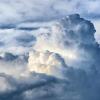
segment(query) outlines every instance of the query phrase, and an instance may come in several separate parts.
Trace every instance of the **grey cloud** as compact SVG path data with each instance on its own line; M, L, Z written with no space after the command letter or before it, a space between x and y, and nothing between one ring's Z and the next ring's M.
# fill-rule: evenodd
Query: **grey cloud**
M89 21L82 18L77 14L68 16L60 20L59 19L69 14L75 13L79 13L83 17L90 19L100 19L100 13L99 11L100 7L100 1L98 0L59 0L0 0L0 100L58 100L100 100L100 45L96 41L94 36L97 29L98 34L99 36L99 23L94 25L98 25L96 31L93 24ZM28 54L32 48L33 45L33 49L36 49L36 45L39 50L48 49L55 54L55 53L61 56L67 67L63 73L66 77L63 79L56 78L53 76L47 76L46 74L32 73L29 72L27 67L28 59ZM71 62L67 59L63 58L68 54L69 59L75 58ZM52 26L57 26L56 33L53 29ZM56 19L55 21L42 23L44 21L48 21ZM68 48L70 52L67 53ZM78 52L71 52L75 50ZM99 42L99 37L98 40Z
M67 100L65 99L74 100L95 100L93 99L99 100L100 96L99 97L100 85L99 87L100 80L98 80L99 76L99 74L95 73L95 71L94 70L89 73L86 73L84 70L78 69L69 68L67 72L67 76L66 77L70 79L68 80L62 80L47 76L40 74L41 75L34 73L26 78L22 77L22 81L20 77L20 80L18 80L14 79L7 76L4 77L8 77L7 79L11 78L9 79L12 81L8 81L10 85L11 84L14 84L15 90L5 93L2 95L1 93L0 99L7 100L15 100L19 99L26 100L34 100L32 99L39 100L56 100L54 99L61 100Z
M19 99L26 100L34 100L32 99L39 100L67 100L65 99L72 100L99 100L100 98L100 94L99 96L100 90L100 78L99 80L100 72L100 67L99 69L100 61L100 48L94 37L95 29L93 25L90 21L85 20L78 15L74 15L70 15L65 18L66 19L54 21L54 23L47 27L43 26L37 30L29 32L16 30L12 30L1 32L1 37L5 35L5 33L7 37L1 38L4 42L10 44L6 47L10 47L8 46L13 45L18 46L20 42L23 43L27 41L30 42L31 36L34 40L34 36L36 38L35 43L36 44L32 46L34 50L36 48L34 47L37 43L37 40L39 44L40 42L39 49L40 51L41 49L40 45L41 46L45 49L44 44L41 43L44 41L49 46L50 42L51 43L50 48L52 48L53 44L57 45L56 49L55 47L54 50L56 50L52 53L56 53L60 55L64 61L66 60L63 56L62 52L57 52L60 50L58 49L65 50L64 55L66 56L67 51L66 50L70 48L72 48L69 50L73 50L76 49L79 55L77 58L77 62L78 60L79 64L72 64L72 66L68 66L67 62L66 64L67 68L64 73L65 75L65 79L61 79L49 76L48 76L44 73L45 74L33 73L24 73L24 69L23 67L20 73L25 75L20 76L19 74L16 78L16 75L13 73L17 72L16 66L11 67L13 66L6 67L6 69L7 71L2 72L5 74L1 74L0 77L4 78L0 80L1 86L5 85L4 90L5 88L5 92L0 92L0 99L3 100L21 100ZM16 53L13 50L12 54L7 53L6 52L4 57L0 57L3 59L10 59L9 63L11 63L12 59L15 58ZM17 62L21 59L19 59L13 64L18 64L17 68L19 68L21 64ZM52 29L52 25L57 27L56 32ZM10 68L13 69L14 67L15 72L9 71L11 72L7 72ZM20 55L18 55L18 58L24 58ZM6 66L0 66L2 69ZM25 36L26 32L28 34L30 34ZM42 37L42 42L38 40L40 40ZM54 32L58 34L56 36ZM17 44L15 40L15 39L17 39ZM13 41L13 42L11 45L11 41ZM25 62L24 60L22 63ZM28 70L25 66L24 67ZM80 66L77 68L75 67ZM11 35L8 34L11 33ZM60 29L59 27L60 24ZM26 37L21 37L24 36ZM88 68L86 67L89 66Z
M1 93L0 99L4 98L2 99L4 100L8 100L6 99L15 100L19 98L22 98L24 100L26 93L24 92L28 92L32 90L33 90L33 94L35 89L36 90L39 92L38 89L43 87L47 87L48 89L48 85L52 85L51 86L54 84L60 84L63 82L57 81L58 80L52 77L49 77L41 74L41 75L33 73L34 76L31 76L27 78L22 77L21 79L20 77L20 80L13 79L12 76L5 75L1 75L5 78L6 78L6 80L12 87L14 84L15 89L13 90L7 91L4 93L3 94ZM37 98L37 94L36 93L36 97L35 96L35 94L33 98L35 98ZM10 81L9 79L10 77ZM9 86L8 87L9 89Z
M2 42L0 42L0 47L4 46L5 44Z
M37 40L36 39L33 35L26 34L22 34L24 35L21 35L17 37L16 36L16 41L20 44L18 45L27 46L31 46L35 43L33 42Z
M23 54L29 51L30 47L35 43L36 39L31 33L30 31L20 30L16 28L10 28L12 29L5 28L7 29L0 29L0 35L1 41L0 39L1 43L0 41L1 44L0 49L1 54L3 52L9 52L15 54L19 55L17 54Z
M73 14L75 15L70 15L60 20L58 20L51 24L51 26L47 27L49 28L43 27L39 30L34 33L35 36L37 41L33 47L33 49L40 50L46 50L57 53L63 56L64 57L68 56L68 57L72 59L76 58L75 63L73 63L74 61L73 59L69 66L74 66L78 67L78 66L82 68L86 68L88 66L92 66L97 65L95 66L99 65L100 50L99 45L96 41L94 36L96 31L93 24L89 21L82 18L77 14ZM69 59L65 60L68 65L68 60ZM44 45L39 45L42 43ZM69 52L68 54L66 53ZM70 54L71 51L71 56ZM91 59L94 58L96 59Z
M41 0L42 1L38 0L13 0L15 1L11 0L10 1L8 0L1 0L0 7L1 8L0 11L1 12L0 17L1 20L0 21L2 24L14 24L12 23L16 24L20 22L29 21L49 20L51 19L60 18L66 15L66 14L79 13L84 16L87 17L89 16L89 18L91 17L93 18L96 14L96 16L100 16L100 13L96 11L99 9L99 2L100 4L99 0L94 0L96 1L89 0L85 2L84 0L75 0L74 2L70 0Z

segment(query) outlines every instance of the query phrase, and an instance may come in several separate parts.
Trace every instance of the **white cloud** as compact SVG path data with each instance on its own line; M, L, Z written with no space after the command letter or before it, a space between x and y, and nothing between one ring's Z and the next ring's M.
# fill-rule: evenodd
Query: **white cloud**
M100 20L95 20L94 22L93 20L96 30L96 32L95 37L98 43L100 44Z
M6 78L0 77L0 85L1 89L0 87L0 92L4 92L8 91L11 87L9 83L8 85L8 82L4 79Z
M53 21L55 22L50 25L52 26L44 27L43 27L39 29L33 33L36 38L36 41L34 47L33 45L33 49L34 49L41 52L47 50L51 52L57 53L62 56L65 60L65 61L68 65L69 66L80 67L81 65L81 68L86 68L85 62L86 64L87 62L89 67L90 66L95 62L90 58L93 56L89 50L87 50L87 46L91 45L90 47L91 49L93 45L97 43L96 42L94 36L95 31L94 27L92 23L83 19L78 16L80 15L73 15L69 16L68 18L68 16L64 19L56 21Z
M30 52L29 55L29 60L28 65L29 71L33 72L33 71L37 73L42 73L53 76L60 78L64 78L64 74L63 73L65 72L63 71L67 69L66 63L65 65L64 59L60 57L61 56L52 52L46 51L42 52L32 51L34 52Z
M2 44L0 48L1 55L0 60L0 73L5 73L2 79L0 76L0 87L2 86L0 95L0 99L5 98L2 100L8 100L8 98L11 100L21 100L19 99L26 100L32 99L39 100L63 100L67 100L65 99L72 100L100 100L99 90L100 88L100 80L99 78L100 74L99 69L100 61L100 49L94 38L94 33L95 31L93 26L90 22L83 19L78 16L80 15L72 15L62 20L45 23L26 23L22 22L31 20L38 21L43 20L54 19L66 15L70 13L79 12L83 16L91 16L91 19L95 14L97 18L100 13L96 12L99 8L99 0L94 1L90 0L86 1L80 0L71 1L67 0L13 0L0 0L0 25L2 28L0 31L0 43ZM35 54L30 52L29 60L29 64L26 69L26 63L20 58L22 54L28 53L32 49L36 50ZM2 53L7 53L5 52L9 52L18 56L18 58L14 61L6 61L6 57L2 56ZM35 27L39 27L35 30L27 31L18 28L22 27L26 28L29 25L34 28ZM3 29L8 27L8 24L19 23L18 26L14 24L12 29ZM31 38L31 37L35 39L30 43ZM63 66L68 66L66 71ZM9 93L7 95L6 93L9 89ZM34 45L31 49L31 47L32 43ZM45 75L51 75L51 77ZM64 80L66 77L68 80ZM58 78L63 77L64 74L64 78ZM14 91L13 88L13 84L14 86ZM5 77L9 76L9 78ZM48 50L48 52L45 51ZM98 24L97 25L98 28Z
M98 0L89 0L85 1L83 0L79 1L81 0L76 0L73 2L74 1L64 0L40 0L42 1L38 0L9 0L11 1L7 0L0 0L0 23L6 23L4 24L11 23L16 23L24 21L33 20L46 20L54 18L58 18L64 16L68 14L76 13L80 13L83 16L95 17L96 14L97 17L100 16L100 13L96 11L100 9L99 7L100 1Z

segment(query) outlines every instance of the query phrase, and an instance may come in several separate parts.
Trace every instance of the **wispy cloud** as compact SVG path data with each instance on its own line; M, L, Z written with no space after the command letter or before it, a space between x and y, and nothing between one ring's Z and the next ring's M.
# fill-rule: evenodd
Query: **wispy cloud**
M40 0L42 1L38 0L9 0L11 1L7 0L0 0L0 23L11 24L16 23L23 21L30 21L28 20L32 21L32 20L34 21L38 20L36 21L43 20L49 20L53 18L57 18L62 17L68 14L75 13L80 13L81 15L86 17L89 16L89 18L93 18L100 17L100 13L98 12L97 12L100 8L99 3L100 5L100 1L98 0L84 0L86 1L82 0L81 1L79 0L74 0L74 2L70 0Z

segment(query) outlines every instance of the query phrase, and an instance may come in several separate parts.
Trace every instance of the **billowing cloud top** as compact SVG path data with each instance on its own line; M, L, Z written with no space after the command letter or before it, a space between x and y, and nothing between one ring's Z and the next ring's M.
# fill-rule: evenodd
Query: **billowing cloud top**
M37 41L33 47L36 50L41 52L47 50L51 52L57 53L63 57L68 66L80 67L81 64L81 68L86 68L92 64L98 61L96 60L98 59L92 59L92 57L96 56L97 52L98 52L99 55L99 47L94 37L95 29L93 25L90 21L85 20L81 18L80 17L77 13L76 15L72 15L68 16L65 18L64 19L52 22L50 26L48 27L43 27L39 29L36 33L34 33L35 36ZM86 67L85 63L89 63L88 64Z
M67 100L65 99L72 100L100 100L100 94L99 96L100 86L100 78L99 80L100 72L100 48L94 37L95 31L96 31L93 24L89 21L82 18L77 14L72 14L60 20L56 20L47 22L35 23L28 23L24 22L17 25L13 27L0 29L0 39L1 37L0 44L0 88L0 100L56 100ZM9 2L4 0L2 3L5 2ZM18 5L22 0L18 2L17 1ZM34 0L32 2L36 3ZM59 0L60 4L62 2ZM12 3L15 2L14 0ZM28 3L25 4L28 5ZM27 18L26 15L25 18ZM38 1L37 4L39 3ZM29 5L31 8L30 4Z

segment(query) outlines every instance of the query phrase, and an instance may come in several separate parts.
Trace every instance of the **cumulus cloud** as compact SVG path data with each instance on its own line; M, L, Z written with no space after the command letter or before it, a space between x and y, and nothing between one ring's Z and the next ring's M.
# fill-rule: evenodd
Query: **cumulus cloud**
M77 14L73 14L75 15L70 15L60 20L56 20L51 22L45 23L38 23L30 24L29 22L29 25L35 26L36 29L28 30L18 29L23 26L26 28L28 26L24 23L20 24L17 28L11 29L5 29L1 30L1 40L4 44L4 48L0 49L2 51L0 54L0 70L1 68L0 73L0 86L3 86L0 90L0 99L3 100L34 100L32 99L39 100L67 100L65 99L72 100L99 100L100 98L100 94L99 96L100 90L100 78L99 80L100 72L100 67L99 69L100 61L100 50L99 45L96 41L94 37L95 29L92 23L82 18ZM19 45L26 51L21 50L20 54L17 50L19 50L20 52ZM4 53L4 51L5 47L10 47L10 49L6 49ZM28 50L25 50L25 45ZM11 47L15 47L12 50ZM32 43L34 45L31 47ZM29 52L29 56L28 54L27 52Z
M29 63L28 61L29 64L28 65L29 71L33 72L31 71L33 71L37 73L44 73L48 75L51 75L56 77L63 78L64 77L63 72L64 74L64 70L67 70L65 68L67 67L65 63L63 58L61 57L59 56L61 55L51 52L47 51L41 52L33 51L35 52L30 52L29 55Z
M99 69L100 63L100 45L98 44L100 39L99 36L99 24L100 12L98 11L100 8L100 0L58 0L0 0L0 100L59 100L100 100L100 67ZM82 18L77 14L72 13L79 13L83 17L89 19L93 19L94 25L89 21ZM74 15L65 16L69 14L73 14ZM96 28L95 31L94 24Z
M96 54L97 51L99 55L99 47L94 37L95 29L93 25L90 21L85 20L81 18L80 17L77 13L76 15L72 15L68 16L62 20L56 21L55 22L51 24L51 26L45 28L45 27L40 28L36 33L34 33L35 36L37 40L34 46L33 47L34 49L39 51L43 51L47 50L51 52L57 53L62 56L65 60L65 61L68 65L69 66L80 67L81 65L81 68L86 68L92 65L96 62L97 59L92 59ZM85 65L87 62L87 66ZM94 51L97 50L96 52Z
M37 39L36 43L33 47L33 51L34 49L37 51L30 52L29 59L29 70L37 73L42 73L48 75L57 76L55 77L59 78L58 76L60 75L60 78L65 80L67 79L68 82L71 82L69 86L70 87L71 85L74 92L71 92L71 95L69 92L71 88L70 88L68 92L66 89L62 91L66 93L65 94L61 94L60 97L56 94L53 98L50 98L50 100L59 97L59 100L63 98L65 100L65 98L73 100L82 100L86 99L87 100L97 98L95 99L99 100L98 89L96 88L99 88L99 79L96 77L98 77L100 72L99 73L100 67L99 69L100 62L99 64L100 54L100 50L99 46L94 37L95 29L93 25L90 21L85 20L78 15L76 14L77 15L72 15L68 16L64 19L56 21L50 26L48 27L43 27L38 30L38 34L36 30L36 32L35 36ZM34 98L34 96L31 96L34 90L25 93L29 96L26 97ZM52 56L52 52L54 56L56 54L62 57L63 58L59 60L58 57ZM94 81L95 79L96 83L90 84ZM66 96L66 94L70 94L70 96ZM60 64L61 68L61 69L58 68ZM62 61L64 61L64 65L63 65ZM45 92L43 90L41 94ZM62 71L62 73L60 73L58 72ZM47 54L46 51L46 50L48 50ZM64 77L62 78L61 77L62 75ZM92 91L89 93L87 92ZM50 94L50 89L49 92ZM42 97L45 98L47 97ZM84 86L84 90L83 88Z

